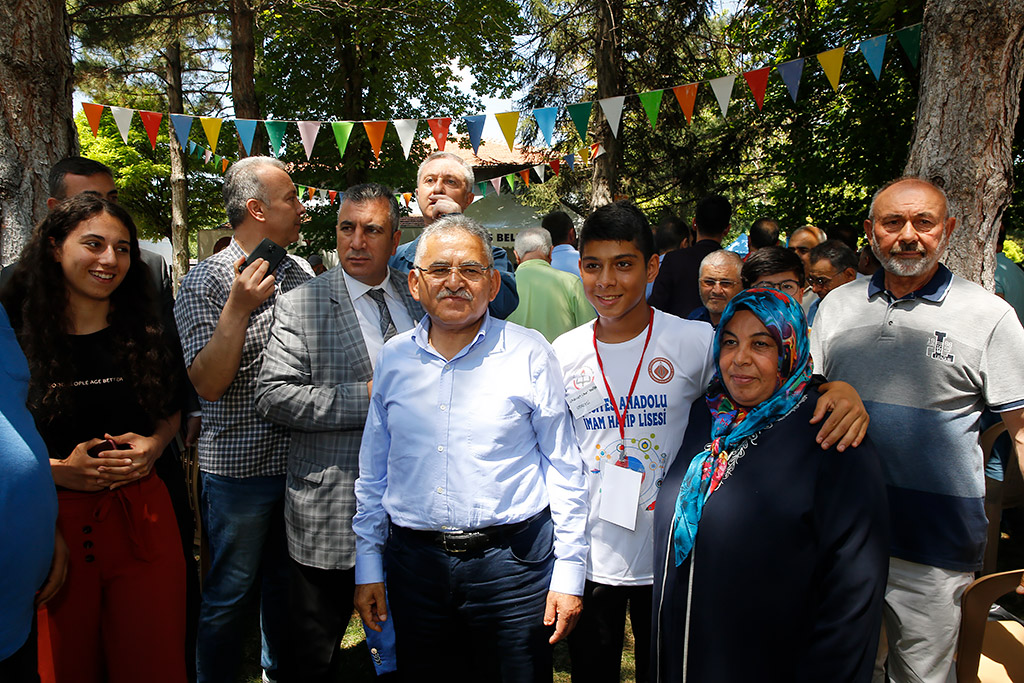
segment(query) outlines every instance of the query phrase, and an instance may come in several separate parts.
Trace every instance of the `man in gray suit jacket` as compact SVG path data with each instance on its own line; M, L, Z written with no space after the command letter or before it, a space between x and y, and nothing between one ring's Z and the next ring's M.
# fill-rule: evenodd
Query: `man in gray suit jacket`
M282 681L337 681L339 646L353 608L355 544L351 521L355 511L354 482L358 474L358 452L369 403L373 366L380 348L391 336L411 329L424 312L409 292L405 275L387 265L400 240L398 205L390 188L372 183L352 187L344 193L338 217L337 240L339 266L279 297L256 391L256 410L265 419L290 428L285 516L291 562L289 644L281 658Z

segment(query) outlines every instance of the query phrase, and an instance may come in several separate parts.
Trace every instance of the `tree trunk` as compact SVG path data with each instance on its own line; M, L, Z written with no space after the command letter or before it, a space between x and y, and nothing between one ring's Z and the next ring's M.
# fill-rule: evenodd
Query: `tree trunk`
M189 258L187 212L187 185L185 169L185 152L171 130L169 135L171 170L170 180L171 188L171 211L172 277L176 293L182 279L189 269ZM167 65L166 75L168 104L170 113L183 113L182 68L180 42L176 40L166 47Z
M930 0L925 8L921 52L921 74L914 137L905 173L928 178L945 189L950 203L950 215L958 219L944 261L956 274L992 289L995 266L995 244L1002 213L1011 201L1013 182L1012 144L1024 71L1024 4L1019 0Z
M624 87L621 68L621 38L622 0L597 0L595 30L595 63L597 86L597 98L601 99L622 94ZM606 153L593 160L591 210L612 202L617 191L617 171L620 154L618 142L598 104L596 140L603 144Z
M254 10L249 0L231 0L229 9L230 13L231 39L231 86L235 118L262 120L260 108L255 89L255 59ZM263 126L257 126L251 149L255 155L267 154L268 142ZM246 156L246 151L239 140L239 158Z
M45 217L49 170L57 161L78 151L78 143L72 113L72 67L70 49L70 24L63 0L39 0L35 2L10 2L5 0L0 5L0 48L0 213L0 264L9 264L17 259L34 223Z

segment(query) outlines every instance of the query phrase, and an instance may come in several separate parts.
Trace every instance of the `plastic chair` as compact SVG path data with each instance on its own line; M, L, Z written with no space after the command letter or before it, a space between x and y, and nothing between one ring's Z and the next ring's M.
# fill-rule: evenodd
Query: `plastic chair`
M1024 681L1024 625L1015 621L988 621L989 611L994 601L1003 595L1013 591L1020 582L1024 570L1014 570L981 577L968 586L962 597L962 620L956 658L957 682L962 683L991 683Z

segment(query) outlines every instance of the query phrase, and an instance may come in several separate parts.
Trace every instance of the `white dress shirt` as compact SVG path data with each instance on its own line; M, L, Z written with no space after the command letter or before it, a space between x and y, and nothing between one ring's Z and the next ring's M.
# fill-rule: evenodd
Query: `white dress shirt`
M405 332L413 328L415 322L410 316L398 292L394 291L389 277L385 275L383 282L379 285L371 287L350 276L343 271L346 286L358 320L368 355L372 366L376 367L377 358L384 342L380 329L380 313L377 303L366 293L373 289L379 289L384 292L386 304L397 333Z

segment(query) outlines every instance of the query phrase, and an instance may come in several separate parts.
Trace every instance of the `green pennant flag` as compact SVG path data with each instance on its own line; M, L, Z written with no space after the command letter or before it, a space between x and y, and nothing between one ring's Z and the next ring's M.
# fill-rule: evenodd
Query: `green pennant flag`
M581 141L586 142L586 135L593 103L591 102L568 105L566 108L570 115L575 125L580 137Z
M354 124L348 121L336 121L331 124L332 128L340 154L343 157L348 143L350 134Z
M300 200L303 198L307 190L307 187L302 185L297 185L297 189L296 193Z
M283 143L283 138L287 125L287 121L271 121L269 120L264 123L271 142L272 149L272 153L276 158L279 154Z
M920 45L922 26L920 23L897 31L895 34L911 62L914 67L917 67L920 53Z
M638 96L653 128L657 127L656 126L663 94L663 90L659 90L650 92L639 93Z
M505 176L510 188L510 192L514 193L515 185L515 174L509 174Z
M486 189L487 183L485 182L481 182L477 184L480 191L480 196L482 197L486 197Z
M212 160L214 163L214 165L219 167L221 162L222 157L220 155L214 154Z

